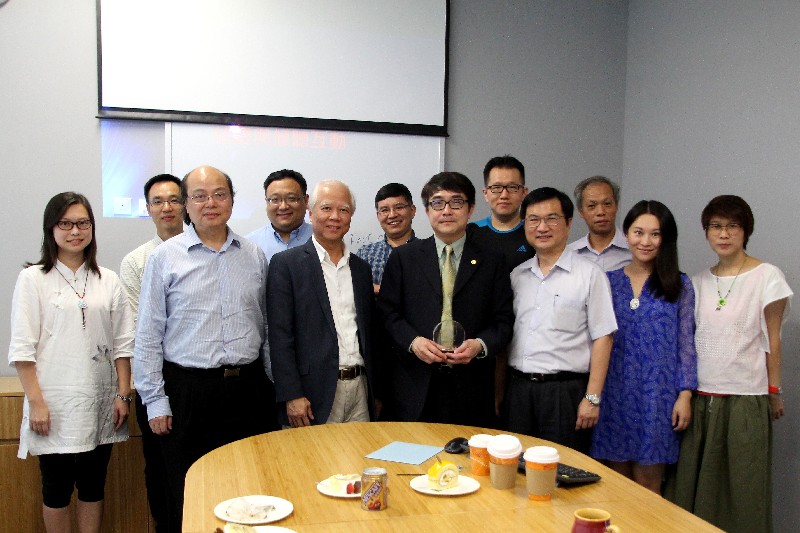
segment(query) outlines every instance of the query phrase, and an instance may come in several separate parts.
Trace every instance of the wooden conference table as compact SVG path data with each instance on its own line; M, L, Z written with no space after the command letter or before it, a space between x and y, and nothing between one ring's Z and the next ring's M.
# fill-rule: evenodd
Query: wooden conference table
M627 533L689 531L700 533L720 530L643 488L577 451L556 444L562 462L600 474L603 479L597 483L567 488L556 488L551 502L534 502L527 498L524 474L518 474L515 489L494 490L488 477L471 476L467 454L451 455L441 451L440 457L464 467L463 472L480 481L478 492L457 497L431 496L415 492L409 484L413 476L400 474L424 474L436 458L414 465L366 459L366 455L394 441L441 446L454 437L484 433L495 434L499 431L447 424L373 422L324 425L278 431L241 440L222 447L204 456L191 467L186 479L183 533L213 533L225 523L214 516L213 509L218 503L238 496L255 495L277 496L293 503L294 511L290 516L272 524L300 532L449 531L465 532L480 531L570 531L574 510L584 507L603 508L611 513L613 523ZM381 511L362 511L359 499L341 499L324 496L316 490L316 483L336 473L360 473L367 465L387 468L389 492L388 509ZM553 443L523 435L518 435L524 447Z

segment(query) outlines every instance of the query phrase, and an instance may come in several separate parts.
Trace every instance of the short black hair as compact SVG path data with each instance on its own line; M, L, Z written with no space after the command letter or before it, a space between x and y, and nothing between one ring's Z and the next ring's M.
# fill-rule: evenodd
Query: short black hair
M444 190L452 191L461 193L465 195L468 205L473 206L475 203L475 187L465 175L457 172L442 172L433 176L424 186L421 193L421 198L426 209L430 198L439 191Z
M521 218L525 218L527 208L531 205L553 199L558 199L564 216L567 221L572 220L574 213L574 204L566 193L551 187L540 187L529 192L522 201L520 208L520 214Z
M754 230L754 215L748 203L740 197L735 195L721 195L712 199L703 210L701 214L701 221L703 229L707 232L710 219L715 216L728 219L734 222L741 224L744 231L744 235L743 248L746 249L748 241Z
M518 170L520 173L523 185L525 182L525 169L523 164L519 160L512 156L507 154L508 155L494 157L487 162L483 172L484 184L487 186L490 172L493 168L505 168Z
M402 196L409 204L413 205L413 201L411 192L405 185L398 183L390 183L381 187L376 194L375 199L375 206L376 209L379 202L387 198L397 197Z
M289 169L283 169L270 173L264 182L263 187L266 194L267 189L271 183L284 179L293 179L299 184L303 195L307 195L307 182L300 172Z
M149 192L153 185L157 183L164 182L171 182L176 184L180 189L181 185L181 180L177 177L173 175L169 174L160 174L155 176L154 176L147 181L144 186L144 197L146 202L149 203Z

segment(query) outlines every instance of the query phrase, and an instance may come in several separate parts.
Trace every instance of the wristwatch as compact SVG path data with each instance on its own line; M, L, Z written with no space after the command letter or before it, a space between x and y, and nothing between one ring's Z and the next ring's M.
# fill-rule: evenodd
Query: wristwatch
M600 405L600 401L601 401L600 395L587 393L585 396L585 398L592 406L596 407Z

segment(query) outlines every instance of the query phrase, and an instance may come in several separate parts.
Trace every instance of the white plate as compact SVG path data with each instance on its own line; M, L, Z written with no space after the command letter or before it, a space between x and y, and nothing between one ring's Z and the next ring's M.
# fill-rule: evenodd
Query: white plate
M263 525L258 526L249 526L257 532L255 533L296 533L295 530L279 526ZM224 529L227 533L229 522Z
M420 493L439 496L455 496L469 494L477 491L480 487L480 483L476 480L470 477L463 475L459 475L459 483L454 487L441 490L433 490L428 486L428 475L421 475L412 479L410 483L411 488Z
M329 484L327 479L318 482L316 486L318 491L324 495L332 497L341 498L361 498L361 492L351 494L347 494L346 491L337 491L332 488ZM359 480L360 482L360 475Z
M214 514L222 520L237 523L250 525L259 524L263 524L276 521L286 517L293 512L293 504L285 499L271 496L257 495L252 495L232 499L219 503L214 509ZM242 516L234 512L237 509L231 509L231 506L237 506L243 503L255 506L262 506L271 505L276 508L269 512L265 518L256 518L248 516ZM229 508L233 513L229 513Z

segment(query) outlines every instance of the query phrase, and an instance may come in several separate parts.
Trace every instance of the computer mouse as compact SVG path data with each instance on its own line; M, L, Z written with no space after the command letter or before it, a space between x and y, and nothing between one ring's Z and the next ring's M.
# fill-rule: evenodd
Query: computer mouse
M469 450L468 439L463 437L457 437L447 442L444 446L444 451L451 454L456 454L467 453Z

